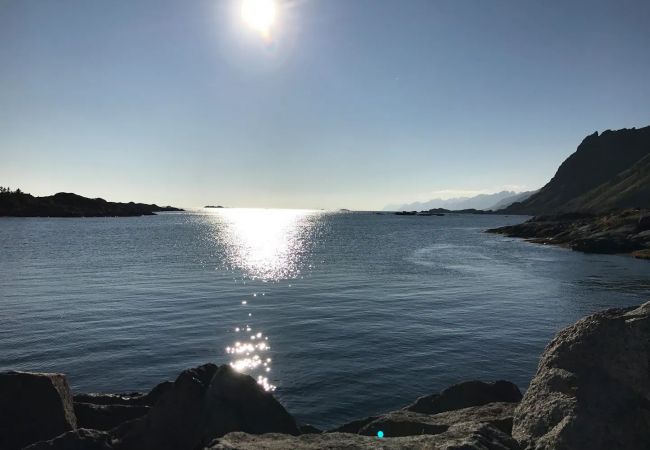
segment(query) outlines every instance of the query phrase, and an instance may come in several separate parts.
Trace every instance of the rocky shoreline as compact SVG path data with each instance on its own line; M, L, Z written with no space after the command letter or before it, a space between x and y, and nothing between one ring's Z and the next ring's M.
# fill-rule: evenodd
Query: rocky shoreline
M597 214L591 213L570 213L542 216L537 216L523 223L515 225L486 230L486 232L500 234L510 237L523 238L535 243L561 246L587 253L616 254L628 254L641 259L650 259L650 215L644 215L641 210L634 209Z
M9 372L0 373L0 448L7 450L144 450L363 449L519 450L548 449L650 449L650 302L638 307L611 309L591 315L558 333L544 351L536 374L524 396L513 383L471 381L460 383L438 393L422 397L400 410L358 420L328 431L322 431L308 425L300 425L270 393L265 391L249 376L235 372L230 366L209 364L183 371L174 382L163 382L147 393L109 394L72 394L64 374Z

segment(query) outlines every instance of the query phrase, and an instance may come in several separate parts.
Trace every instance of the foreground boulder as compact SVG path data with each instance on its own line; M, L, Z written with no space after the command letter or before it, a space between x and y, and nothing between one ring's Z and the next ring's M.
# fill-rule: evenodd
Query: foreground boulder
M60 374L17 372L0 373L0 449L7 450L20 449L36 441L50 439L76 428L76 420L73 408L72 397L66 377Z
M418 398L414 403L406 407L406 410L420 413L433 414L475 406L479 406L494 402L519 402L523 396L517 386L512 383L507 381L500 380L493 383L487 383L480 381L468 381L454 385L446 389L439 393Z
M551 449L555 450L572 449L607 450L614 449L640 450L650 448L650 302L636 308L613 309L591 315L560 332L547 347L540 361L537 373L515 414L513 428L513 437L519 441L524 449Z
M217 366L211 363L182 372L170 390L162 395L146 416L124 424L113 430L114 444L117 449L158 450L180 450L202 448L212 440L232 431L242 431L255 434L274 432L292 434L299 434L298 428L294 420L274 397L263 389L252 377L235 372L229 365Z
M450 427L447 431L436 435L423 435L400 437L388 437L381 439L373 437L347 433L335 433L307 434L296 437L284 434L275 434L253 435L239 432L231 433L213 442L206 450L314 450L318 449L339 450L359 450L374 449L395 450L400 449L421 450L518 450L518 444L509 436L489 424L471 423L461 423Z

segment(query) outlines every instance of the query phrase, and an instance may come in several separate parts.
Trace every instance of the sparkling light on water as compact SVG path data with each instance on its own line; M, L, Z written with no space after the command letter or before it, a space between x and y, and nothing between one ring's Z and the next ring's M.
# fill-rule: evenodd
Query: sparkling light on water
M269 351L268 338L264 336L260 331L255 334L250 335L248 341L236 341L233 346L227 347L225 351L233 357L230 364L234 369L240 372L252 374L260 370L263 374L268 374L271 370L271 365L272 359L264 354ZM269 382L268 378L264 375L258 375L257 380L266 390L270 391L275 390L275 386ZM235 331L239 332L241 328L236 328ZM246 329L250 332L250 326Z
M290 210L243 209L221 209L210 213L207 217L213 222L215 238L226 251L226 263L231 269L239 271L247 278L271 282L300 277L301 270L300 263L305 254L314 225L314 216L321 215L320 211ZM254 376L260 385L270 392L277 387L269 381L272 359L267 355L270 350L269 338L251 324L252 314L249 310L255 307L255 303L263 300L263 294L252 293L251 297L239 301L244 311L245 320L233 329L239 338L225 350L231 357L230 365L236 370Z
M228 265L243 272L248 278L275 281L294 278L300 275L300 263L303 258L314 223L314 217L323 213L319 211L307 210L257 209L219 209L207 216L213 222L215 239L227 250Z

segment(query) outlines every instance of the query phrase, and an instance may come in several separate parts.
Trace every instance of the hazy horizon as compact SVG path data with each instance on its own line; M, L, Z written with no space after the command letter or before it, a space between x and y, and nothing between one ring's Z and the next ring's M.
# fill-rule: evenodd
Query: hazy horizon
M650 58L646 57L650 33L650 3L637 0L612 3L597 1L548 2L412 1L276 0L276 21L265 30L255 29L240 16L241 0L146 0L97 3L79 0L49 2L0 0L0 183L38 195L68 192L115 201L131 201L189 207L212 204L241 207L378 210L388 205L505 191L526 191L541 188L584 137L597 131L650 125Z

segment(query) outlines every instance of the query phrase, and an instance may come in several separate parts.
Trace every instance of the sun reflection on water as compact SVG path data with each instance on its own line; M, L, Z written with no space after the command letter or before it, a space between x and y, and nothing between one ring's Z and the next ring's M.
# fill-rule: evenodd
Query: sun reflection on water
M314 236L315 226L318 222L317 217L323 212L306 210L230 209L221 209L211 212L208 216L214 225L214 235L226 255L226 264L232 269L240 271L246 278L270 282L278 282L282 280L296 278L301 275L301 263ZM253 293L251 297L240 301L245 319L234 330L238 338L231 346L226 347L226 353L230 355L230 364L235 370L255 376L259 384L269 391L275 390L275 385L271 384L268 376L271 369L272 358L268 356L270 349L269 337L259 330L253 328L253 312L256 302L261 301L265 294Z
M307 241L314 224L314 218L322 212L307 210L230 209L222 209L214 212L217 238L226 250L229 265L244 272L247 277L267 281L278 281L282 279L294 278L300 274L299 263L306 250Z

